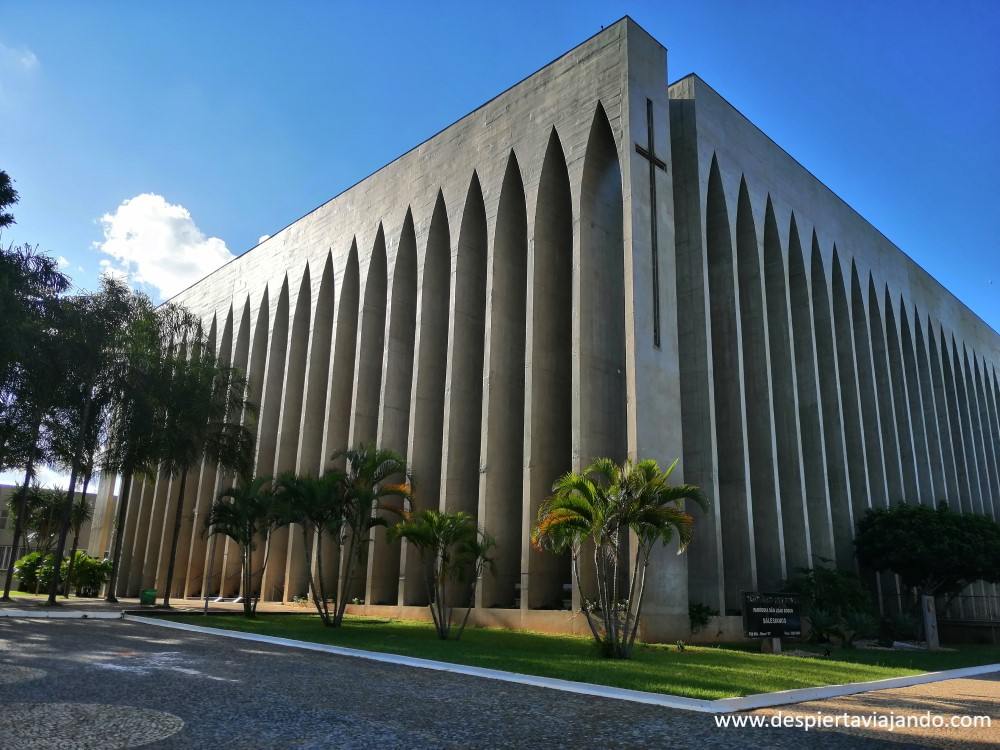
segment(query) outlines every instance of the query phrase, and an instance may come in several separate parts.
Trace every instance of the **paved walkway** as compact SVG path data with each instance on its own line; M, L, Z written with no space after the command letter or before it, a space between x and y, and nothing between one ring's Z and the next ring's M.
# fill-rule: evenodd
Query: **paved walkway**
M804 747L857 748L860 740L867 747L899 748L902 743L997 747L1000 729L972 736L938 732L922 736L900 733L858 733L787 728L719 728L713 716L329 655L177 631L121 620L0 620L0 748L220 748L531 748ZM899 710L904 700L920 710L937 693L951 697L930 710L952 713L989 713L1000 728L1000 682L994 679L950 683L843 698L795 707L800 712L847 710L854 712ZM777 710L754 712L765 719Z

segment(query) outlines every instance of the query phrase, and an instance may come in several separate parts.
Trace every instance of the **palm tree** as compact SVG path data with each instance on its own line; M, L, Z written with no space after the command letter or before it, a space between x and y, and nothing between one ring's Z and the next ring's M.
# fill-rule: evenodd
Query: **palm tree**
M357 566L366 553L372 527L388 525L382 511L401 513L403 506L412 496L414 477L404 458L397 451L369 444L360 444L357 449L340 450L333 454L332 459L336 460L342 457L346 459L346 474L344 479L346 490L341 519L338 524L336 538L341 554L338 585L338 605L333 625L339 626L342 621ZM391 497L401 498L401 504L385 504L384 499Z
M161 455L164 418L163 403L170 372L165 356L168 343L186 328L187 321L179 309L169 304L156 309L145 295L135 294L124 322L128 334L116 358L112 360L108 378L112 393L111 406L107 415L106 438L98 463L101 471L122 476L112 554L112 571L107 585L106 602L118 602L115 595L131 489L134 477L154 478Z
M206 342L199 341L190 358L184 356L183 348L174 361L168 399L162 471L173 477L179 476L173 531L169 556L163 606L168 608L174 575L176 557L182 522L185 490L189 472L206 462L244 478L252 473L255 434L252 428L256 414L256 405L247 400L248 380L241 370L222 364L208 349Z
M448 603L450 586L463 583L471 576L470 602L455 638L460 639L468 620L475 598L476 584L486 567L494 570L494 561L488 554L495 545L495 540L477 525L471 516L462 512L452 514L429 510L424 510L412 515L406 512L405 520L387 531L389 540L404 538L417 549L424 564L425 579L432 617L439 639L449 640L452 627L454 610Z
M256 477L246 484L224 490L213 503L205 520L205 525L209 535L221 534L233 540L241 549L242 569L242 594L244 614L247 618L254 617L252 552L256 550L258 537L266 537L283 522L282 515L278 507L279 497L269 486L271 477Z
M70 525L73 535L72 549L69 556L68 567L63 594L64 598L69 598L81 532L84 525L92 519L92 507L86 493L89 480L89 475L84 482L84 487L80 495L73 503Z
M339 608L335 600L332 614L325 584L323 548L323 539L327 536L337 536L344 513L344 505L347 500L345 473L337 469L330 469L320 477L285 473L276 478L276 485L280 492L281 512L288 523L299 525L303 535L303 550L309 575L310 595L325 626L334 626Z
M635 463L630 459L620 465L607 458L596 459L582 474L567 473L553 484L553 495L542 504L531 539L537 549L559 553L570 549L577 583L583 593L581 578L581 554L587 541L592 542L597 594L595 601L585 599L582 607L595 640L608 657L624 659L630 657L639 627L646 572L651 552L658 540L665 546L676 536L681 554L691 541L693 529L692 519L683 509L684 500L690 500L707 509L707 501L701 489L692 485L670 485L668 479L677 462L662 473L657 461L645 460ZM635 550L630 561L625 551L628 532Z

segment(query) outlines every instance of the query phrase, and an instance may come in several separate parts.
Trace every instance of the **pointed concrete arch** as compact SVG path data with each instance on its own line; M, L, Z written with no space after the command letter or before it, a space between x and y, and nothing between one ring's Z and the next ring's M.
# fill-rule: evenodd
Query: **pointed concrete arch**
M954 386L951 382L950 371L947 360L947 351L946 346L942 352L943 332L938 331L928 315L927 324L927 337L930 353L931 372L937 406L939 426L942 434L942 445L945 455L946 466L951 469L949 486L953 493L937 500L946 499L953 507L961 509L961 497L969 498L971 491L968 485L969 479L965 466L964 449L961 438L961 432L956 410L957 405L954 400Z
M971 392L975 393L978 410L978 428L981 441L983 458L982 465L982 476L985 493L984 498L984 511L995 518L1000 502L998 479L996 450L991 425L991 419L979 365L979 358L973 350L971 355L970 380Z
M775 590L787 577L781 509L779 502L780 490L776 468L768 345L768 328L761 276L760 247L746 180L741 177L737 205L736 238L738 318L742 344L742 368L745 412L746 458L748 463L756 542L758 585L764 590Z
M980 385L985 425L984 429L989 435L993 453L991 480L994 491L994 518L1000 518L1000 474L1000 424L994 390L991 380L990 366L983 357L981 361L982 367Z
M307 261L300 284L295 305L288 345L276 448L276 457L273 474L296 470L299 446L307 364L310 321L312 309L310 268Z
M626 424L625 347L625 286L622 176L616 141L603 106L598 103L588 136L581 183L579 219L579 271L575 279L574 325L579 348L575 359L574 378L580 389L574 398L574 442L575 470L583 470L594 458L607 457L619 462L624 460L627 450Z
M289 282L286 274L281 285L269 336L258 427L257 450L257 474L273 475L277 453L285 369L289 343L290 317ZM253 592L265 600L281 599L283 595L284 571L284 557L268 555L267 559L270 572L264 570L265 554L265 545L260 545L253 555L254 576L260 591ZM275 568L281 568L276 574Z
M281 398L281 411L278 421L273 476L297 469L300 443L302 414L306 381L310 323L312 314L312 289L310 269L307 261L299 286L288 341ZM294 541L298 531L297 527L285 526L273 532L269 544L268 563L262 588L273 598L280 590L280 598L286 602L297 596L305 593L306 582L297 577L289 579L289 564L299 562L299 555L292 560L289 554L295 547ZM290 591L289 584L295 587Z
M296 468L297 472L318 476L324 464L323 447L324 415L326 407L334 323L336 317L334 272L332 253L328 252L323 267L313 315L311 339L309 344L307 372L305 384L304 402L299 429L301 434Z
M405 457L409 440L409 423L411 392L413 377L417 303L417 272L418 264L416 240L412 212L408 207L401 229L393 271L388 312L387 335L384 357L381 408L378 437L379 446L397 451ZM399 541L388 545L385 541L385 529L376 525L372 530L372 538L368 563L368 584L365 601L370 604L394 605L398 602L401 546Z
M962 381L960 387L960 393L965 403L966 442L967 450L973 461L978 488L974 486L973 493L977 500L977 504L973 506L974 512L981 513L987 512L991 505L991 495L988 482L984 440L980 425L978 400L975 391L968 350L963 342L960 351L953 335L952 342L956 357L956 374L962 372Z
M485 205L478 174L473 171L461 216L460 229L452 256L450 293L452 322L448 339L448 374L446 382L445 415L443 441L443 480L441 508L449 512L464 512L476 518L478 513L479 483L479 469L482 429L483 368L486 312L487 251L488 244ZM464 593L456 592L457 602L463 604L468 600Z
M522 540L521 521L523 490L526 320L528 269L528 231L525 194L519 165L515 153L511 149L501 188L488 279L487 343L484 384L485 435L481 463L486 468L479 496L479 519L497 542L495 575L486 574L477 593L479 607L511 607L516 600L520 574Z
M914 471L921 493L921 502L933 505L933 495L934 479L928 477L928 472L935 466L928 440L925 410L923 404L918 364L915 353L915 345L904 299L900 294L898 309L898 333L901 349L903 381L906 389L908 412L910 422L914 453Z
M933 475L931 479L933 495L929 501L934 504L946 498L948 488L956 486L956 480L953 460L946 458L945 443L947 436L947 420L942 418L944 404L939 404L930 362L930 354L919 310L914 305L912 318L913 322L911 329L914 337L914 348L921 401L924 417L925 431L930 459L930 467Z
M552 481L572 468L572 370L573 208L568 170L561 141L554 127L550 133L540 175L536 204L534 225L530 229L528 271L529 338L527 346L525 425L525 479L527 496L522 517L521 608L562 608L565 591L571 580L570 558L535 551L527 541L540 504L550 494Z
M334 321L335 317L335 296L332 254L328 251L321 275L314 308L311 312L311 332L307 332L309 338L304 377L296 468L296 473L316 476L321 473L324 462L322 451ZM312 549L312 545L306 545L301 527L293 526L289 528L284 598L287 602L295 597L308 595L308 571L313 563L305 557L305 549Z
M185 597L202 594L205 583L205 559L208 542L203 530L203 522L216 496L219 472L215 465L206 462L202 465L197 484L197 492L190 525L184 536L188 539L187 546L186 564L181 571L184 586L181 596ZM213 318L213 330L210 336L211 347L219 363L227 366L231 364L232 353L234 316L233 307L230 304L222 329L221 337L216 338L216 322ZM183 559L178 550L178 562Z
M832 257L831 280L831 291L833 315L834 339L836 345L840 379L842 412L844 421L844 431L848 477L852 491L853 516L855 520L862 518L866 510L871 507L870 484L866 459L866 446L857 370L857 362L852 331L851 313L846 283L838 249L834 244Z
M796 375L793 359L786 274L779 232L770 195L766 199L763 239L763 269L770 353L771 373L770 393L775 395L772 400L774 417L774 436L780 492L782 526L784 531L786 568L808 567L812 561L810 530L805 481L802 471L803 461L798 408Z
M423 261L418 281L417 328L410 410L411 415L408 453L410 464L420 481L417 491L418 508L435 508L439 506L441 493L442 454L446 368L449 332L450 268L450 228L443 193L439 190L431 218ZM419 555L411 546L404 543L401 550L401 575L405 581L399 593L401 605L427 605L427 598Z
M962 454L964 458L964 469L967 473L969 494L962 500L962 512L981 512L982 504L978 465L974 438L972 434L966 385L963 366L954 334L947 336L942 328L942 357L945 362L946 383L950 380L950 388L953 396L954 414L953 418L958 420L958 432L962 445Z
M860 276L856 264L852 259L851 268L851 299L852 321L863 427L864 431L871 502L873 507L886 507L891 501L888 487L885 457L880 428L880 412L871 342L871 335Z
M721 515L726 609L734 609L740 607L740 591L757 589L758 574L755 544L754 515L751 505L749 473L745 458L746 448L742 379L734 375L741 372L740 333L735 284L736 274L731 225L718 160L713 155L708 182L705 220L714 388L719 480L718 511Z
M876 391L879 405L879 416L890 504L906 499L906 488L903 481L893 399L893 392L886 341L885 331L878 293L873 276L869 272L868 285L868 303L871 346Z
M387 259L384 232L381 222L377 229L365 284L363 307L360 314L359 334L355 364L352 424L349 443L353 448L362 443L374 443L377 437L381 389L387 301Z
M356 240L352 239L343 270L334 328L333 355L330 365L330 383L327 391L326 416L322 456L324 470L333 466L332 456L334 452L348 447L356 353L360 294L360 275Z
M821 549L815 549L813 554L836 559L839 567L848 568L853 564L853 537L854 527L851 488L847 473L846 451L840 395L839 368L833 335L833 314L825 267L817 235L815 229L812 234L810 273L812 290L813 318L824 434L829 492L829 507L824 518L812 521L832 525L834 544L833 555L827 554Z
M209 592L216 596L225 596L238 591L240 556L235 544L227 537L213 536L207 546L205 575ZM255 380L251 370L250 352L251 348L252 310L250 296L245 299L236 330L231 362L247 374L248 382L248 400L255 404L259 404L259 379ZM225 475L220 472L217 483L216 494L223 489L233 485L237 479L231 475ZM247 418L245 414L242 418L245 424ZM262 308L267 310L266 303Z
M915 448L915 443L908 405L908 394L900 341L892 298L887 284L883 286L883 301L886 350L889 366L890 385L893 401L893 407L904 492L903 497L909 501L919 503L923 501L920 484L917 475L918 467L921 462Z

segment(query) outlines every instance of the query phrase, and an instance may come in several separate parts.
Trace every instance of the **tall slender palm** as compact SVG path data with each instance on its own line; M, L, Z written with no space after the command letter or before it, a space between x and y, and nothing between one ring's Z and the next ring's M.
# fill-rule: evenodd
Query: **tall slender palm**
M101 471L122 476L112 554L112 571L107 586L106 601L117 602L116 594L125 528L133 479L137 477L150 478L155 477L162 450L161 444L164 420L163 404L170 373L165 361L168 342L175 340L188 324L184 315L176 308L169 305L154 309L151 302L143 295L136 295L124 324L129 333L118 356L112 362L108 376L113 392L112 404L108 414L105 443L98 462Z
M68 569L63 591L64 598L69 598L81 533L84 525L93 519L93 509L86 491L89 477L85 480L82 492L74 502L71 517L70 527L73 533L72 548L69 557Z
M582 593L581 558L587 542L592 542L593 567L597 590L595 599L584 601L583 610L596 642L610 658L630 658L638 631L647 568L652 550L657 541L665 545L677 537L679 554L690 544L693 531L692 517L683 511L684 500L690 500L707 509L707 501L701 489L692 485L671 485L668 480L676 461L663 473L655 460L645 460L635 463L630 459L620 465L607 458L596 459L582 474L568 473L553 483L553 494L539 508L538 523L532 533L532 543L537 548L559 553L570 549L575 577ZM631 561L625 552L625 537L631 531L634 550Z
M299 526L303 536L303 550L309 577L310 595L325 626L334 626L339 602L335 601L332 613L325 581L323 543L326 537L339 535L339 527L344 514L344 506L348 499L344 471L331 468L320 477L285 473L276 478L276 485L280 492L282 513L286 522Z
M369 444L360 444L358 448L338 451L331 457L336 460L342 457L346 459L345 496L336 537L341 553L338 583L338 605L334 623L337 627L342 621L346 605L350 598L350 590L359 562L366 554L372 527L388 525L381 511L402 512L404 505L412 496L414 477L404 458L397 451ZM386 498L400 498L400 503L385 503Z
M469 594L469 605L455 638L460 639L468 620L475 598L475 588L485 568L494 568L494 562L489 553L495 545L495 540L475 523L475 519L463 512L452 514L429 510L424 510L414 514L405 513L404 521L389 529L388 539L406 538L417 549L424 563L425 581L432 616L439 639L448 640L451 634L454 610L449 604L449 587L471 580L471 590Z
M242 594L244 614L248 618L254 616L252 553L256 550L258 540L268 535L284 521L278 507L280 500L270 485L270 477L256 477L246 484L224 490L213 503L205 520L205 527L209 535L221 534L233 540L240 547L242 564Z
M205 462L215 465L224 471L246 478L252 472L255 435L253 428L257 406L248 400L248 380L241 370L222 364L209 349L206 342L200 340L189 358L182 353L175 358L168 399L164 437L163 469L166 474L179 478L163 605L169 606L183 515L186 483L189 473Z

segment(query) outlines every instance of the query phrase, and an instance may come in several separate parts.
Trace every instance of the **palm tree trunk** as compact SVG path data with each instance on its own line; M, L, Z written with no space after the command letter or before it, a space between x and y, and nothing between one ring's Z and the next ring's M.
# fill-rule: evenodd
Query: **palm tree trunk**
M63 592L63 597L67 599L69 598L76 561L75 557L78 550L81 527L75 527L72 548L69 560L68 570ZM92 473L89 469L85 476L82 491L82 497L86 498L88 488L92 477Z
M183 505L187 475L187 468L181 472L174 522L165 588L163 606L168 608L175 570L176 556L183 515Z
M6 575L4 592L0 601L11 601L10 593L16 556L26 522L27 491L34 469L34 461L37 450L34 446L37 440L40 429L40 420L34 432L33 446L29 453L28 462L18 501L18 509L11 549L11 560Z
M69 487L65 503L62 510L59 539L56 548L53 564L53 575L49 590L47 605L58 605L57 597L59 586L58 581L72 514L73 503L79 467L84 449L84 443L88 430L93 399L93 392L96 379L96 372L92 372L86 385L86 396L83 407L81 423L72 459L72 467Z
M118 516L116 524L112 558L112 569L107 586L105 601L109 603L118 603L115 593L120 566L120 560L122 551L125 528L132 478L132 471L127 471L122 477L121 491L119 501Z
M248 542L242 551L243 563L242 577L243 581L242 603L245 617L249 618L253 617L253 613L251 605L252 573L252 542Z

